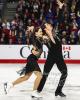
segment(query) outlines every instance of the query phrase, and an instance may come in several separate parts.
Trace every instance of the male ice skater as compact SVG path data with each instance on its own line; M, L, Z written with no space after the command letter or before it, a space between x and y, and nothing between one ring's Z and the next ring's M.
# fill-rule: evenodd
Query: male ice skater
M48 54L45 65L44 64L44 69L42 78L38 87L37 90L32 93L33 98L34 97L38 97L36 98L41 97L40 93L42 90L44 86L48 76L54 64L56 64L58 69L61 73L61 75L57 88L55 92L55 96L66 97L66 96L62 91L62 89L65 83L65 81L67 77L67 67L64 61L62 51L62 45L60 40L58 36L56 36L53 26L51 23L45 23L44 27L46 28L44 28L45 34L41 31L38 31L36 34L37 37L40 38L41 38L41 35L44 43L45 43L45 44L48 48ZM46 40L46 42L44 42L45 38Z

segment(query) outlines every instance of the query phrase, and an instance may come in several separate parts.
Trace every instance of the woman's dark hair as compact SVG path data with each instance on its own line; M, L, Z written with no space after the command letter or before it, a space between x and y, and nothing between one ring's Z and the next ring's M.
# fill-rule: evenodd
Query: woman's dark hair
M32 50L38 51L38 48L36 46L35 49L33 47L31 51L32 53Z

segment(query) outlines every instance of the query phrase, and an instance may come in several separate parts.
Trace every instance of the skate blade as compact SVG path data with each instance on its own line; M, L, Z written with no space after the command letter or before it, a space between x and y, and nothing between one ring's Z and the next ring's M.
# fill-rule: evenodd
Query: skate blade
M6 87L7 87L7 83L4 83L4 93L7 94Z
M32 98L40 100L42 97L39 97L31 96Z

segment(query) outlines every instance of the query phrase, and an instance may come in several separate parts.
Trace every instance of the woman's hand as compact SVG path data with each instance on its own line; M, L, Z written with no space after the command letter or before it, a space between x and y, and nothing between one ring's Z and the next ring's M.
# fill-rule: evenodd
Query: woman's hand
M38 32L37 33L36 31L35 36L39 38L42 37L42 34Z
M43 35L43 40L45 40L49 41L49 37L45 35Z
M42 38L43 37L43 33L41 28L37 31L39 32L35 32L35 36L38 38Z

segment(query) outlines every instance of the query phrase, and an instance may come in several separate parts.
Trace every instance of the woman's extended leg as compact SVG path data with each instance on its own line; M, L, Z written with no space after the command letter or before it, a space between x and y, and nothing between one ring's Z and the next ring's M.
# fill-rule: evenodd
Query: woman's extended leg
M33 72L29 73L21 77L20 77L16 80L11 83L5 83L4 85L4 90L6 95L12 87L20 83L29 79L32 74L32 73Z
M23 76L18 78L18 79L13 82L12 81L13 86L14 86L20 83L29 79L32 74L32 73L33 72L29 73Z

